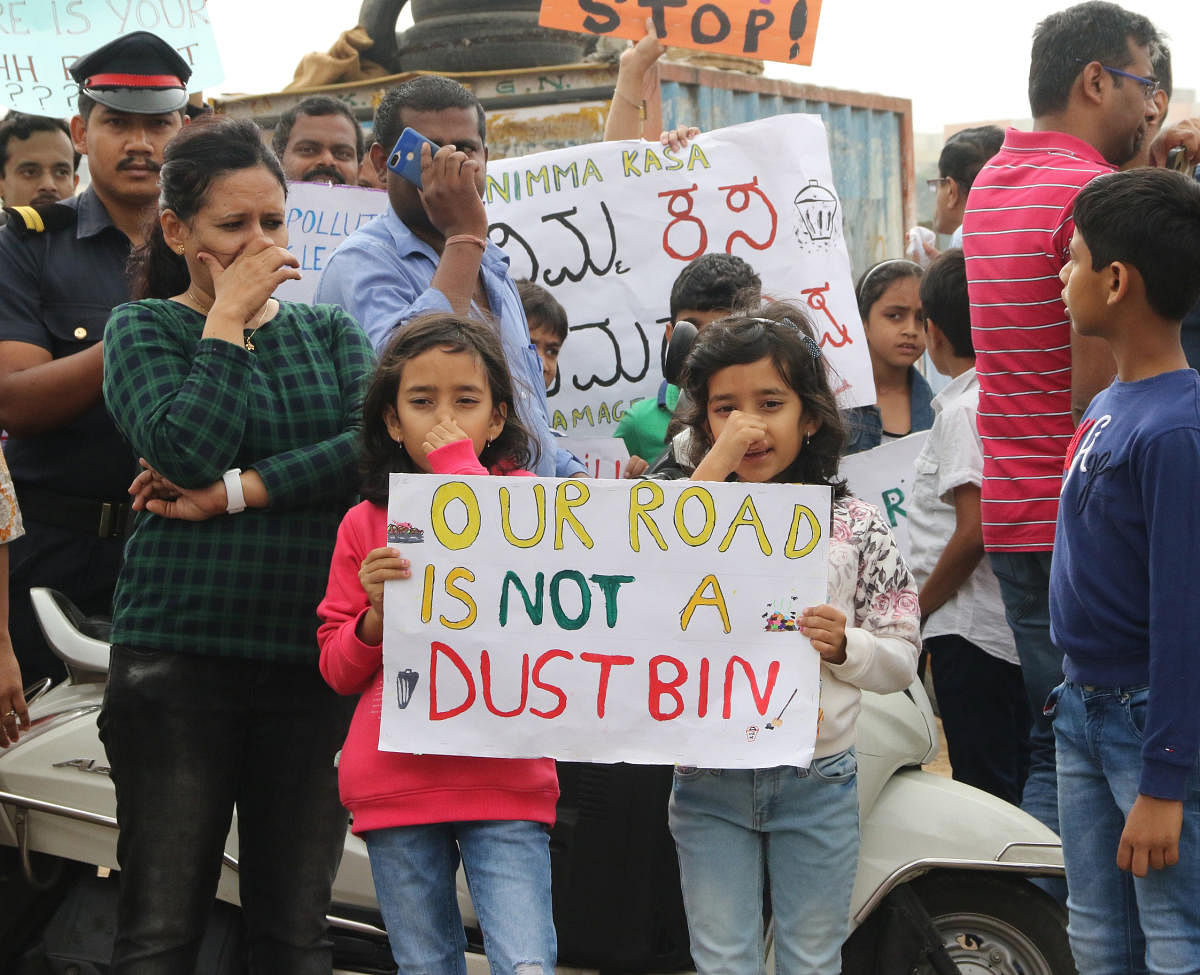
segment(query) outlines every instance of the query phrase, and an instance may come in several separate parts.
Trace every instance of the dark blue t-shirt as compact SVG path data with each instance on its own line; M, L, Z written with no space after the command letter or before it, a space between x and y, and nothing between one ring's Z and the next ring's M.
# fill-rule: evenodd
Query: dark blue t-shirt
M1050 583L1051 636L1064 653L1064 672L1073 682L1110 687L1150 685L1139 792L1161 798L1180 799L1200 746L1200 575L1195 552L1200 545L1200 376L1189 368L1134 382L1115 382L1091 401L1068 450L1059 508Z

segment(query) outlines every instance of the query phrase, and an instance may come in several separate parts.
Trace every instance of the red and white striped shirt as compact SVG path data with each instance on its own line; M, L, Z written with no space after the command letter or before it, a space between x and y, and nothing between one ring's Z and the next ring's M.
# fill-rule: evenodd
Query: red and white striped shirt
M963 241L979 384L978 429L983 448L982 522L985 546L988 551L1047 551L1052 549L1064 458L1074 430L1071 412L1071 334L1058 274L1066 261L1073 228L1072 206L1080 189L1094 177L1113 169L1091 145L1060 132L1025 132L1009 129L1001 149L976 177L969 195L963 223Z

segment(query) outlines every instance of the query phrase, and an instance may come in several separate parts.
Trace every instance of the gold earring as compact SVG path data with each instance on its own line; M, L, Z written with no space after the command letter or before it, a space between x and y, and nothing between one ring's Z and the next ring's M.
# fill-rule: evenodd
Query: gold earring
M177 253L182 256L185 252L185 248L182 244L177 247Z

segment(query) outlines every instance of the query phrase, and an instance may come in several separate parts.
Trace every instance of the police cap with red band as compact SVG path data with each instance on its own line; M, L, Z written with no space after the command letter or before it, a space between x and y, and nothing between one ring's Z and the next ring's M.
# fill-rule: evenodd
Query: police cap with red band
M187 63L176 50L156 35L145 31L138 31L120 36L75 61L68 71L82 91L96 102L118 111L142 114L163 114L183 109L187 102L186 84L192 72Z

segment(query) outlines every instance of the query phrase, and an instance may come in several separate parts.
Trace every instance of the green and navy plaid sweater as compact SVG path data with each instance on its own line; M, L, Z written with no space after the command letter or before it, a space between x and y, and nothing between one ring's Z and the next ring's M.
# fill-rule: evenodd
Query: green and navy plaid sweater
M215 482L230 467L257 470L270 494L271 506L199 522L169 520L147 513L138 514L115 593L112 638L115 643L156 650L316 664L316 607L323 594L339 520L355 499L357 445L365 380L374 360L370 342L354 321L337 307L282 303L278 315L254 333L255 352L221 340L201 339L204 316L172 300L145 300L116 307L104 333L104 397L111 416L136 453L180 487L201 487Z

